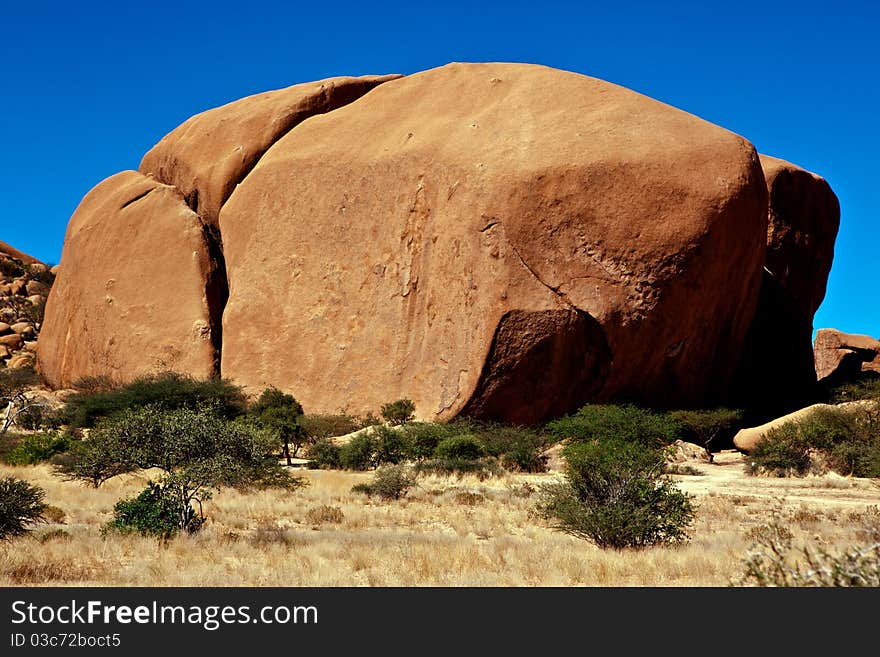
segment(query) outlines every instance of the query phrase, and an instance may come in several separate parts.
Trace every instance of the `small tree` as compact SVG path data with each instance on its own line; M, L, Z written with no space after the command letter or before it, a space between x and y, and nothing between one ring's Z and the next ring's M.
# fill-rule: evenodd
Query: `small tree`
M710 446L720 437L726 434L731 435L742 420L742 411L723 408L709 410L685 410L673 411L668 414L669 418L680 425L680 432L682 439L699 445L705 448L710 461L714 461Z
M250 414L262 428L270 433L282 446L282 451L288 466L292 466L292 459L309 439L302 425L303 411L302 407L292 395L286 394L273 387L266 388L250 410Z
M7 369L0 370L0 406L3 410L4 415L0 428L0 435L5 434L9 428L19 422L28 424L27 420L37 413L48 407L48 405L33 398L30 392L33 387L39 383L39 378L33 370L26 368Z
M652 545L682 542L687 538L686 530L694 518L694 511L689 497L677 489L669 478L663 477L664 451L641 444L612 439L604 441L596 440L571 445L565 449L567 482L543 487L544 499L539 508L545 517L554 521L557 529L592 542L602 548L640 548Z
M415 412L415 405L413 401L409 399L401 399L384 404L381 408L381 416L388 422L393 425L401 425L413 420Z
M28 524L43 521L43 515L47 509L44 499L45 495L43 490L24 481L13 477L9 476L0 479L0 540L25 534L28 530Z
M230 486L241 489L253 487L273 487L294 488L304 484L304 480L288 475L277 462L275 440L244 422L229 422L209 409L194 410L187 408L170 410L148 406L123 411L101 422L87 440L77 443L64 463L57 467L67 477L87 481L96 487L115 476L141 469L158 468L164 473L157 483L165 495L172 495L180 529L190 529L204 519L202 502L221 486Z

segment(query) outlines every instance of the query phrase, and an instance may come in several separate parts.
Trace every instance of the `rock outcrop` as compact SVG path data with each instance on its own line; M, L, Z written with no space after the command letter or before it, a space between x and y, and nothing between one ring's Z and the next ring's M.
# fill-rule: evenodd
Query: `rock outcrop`
M255 391L272 382L294 392L307 408L365 411L393 398L411 397L422 418L450 418L460 413L530 422L575 407L588 399L624 397L657 403L701 403L720 393L729 381L757 300L766 234L766 188L756 153L746 140L674 108L601 80L538 66L493 64L454 64L384 84L352 105L306 121L276 143L234 192L219 214L231 294L224 315L223 374Z
M212 282L216 276L217 259L213 257L209 231L200 219L186 204L178 190L130 170L109 177L85 196L68 224L58 277L49 297L39 348L39 370L52 387L68 387L82 377L107 376L121 381L158 370L177 370L205 378L217 372L219 344L211 316Z
M43 309L54 278L46 264L0 241L0 366L13 368L34 366L36 357L37 341L43 320Z
M539 66L506 64L454 64L414 75L335 79L255 96L196 116L163 139L141 162L141 173L120 173L90 192L70 222L58 283L50 296L39 366L53 385L67 385L80 376L105 374L124 379L152 369L171 368L202 376L219 372L255 392L270 384L295 394L310 412L375 411L383 402L409 396L422 419L445 419L460 415L528 423L571 410L585 402L621 399L671 406L710 404L728 398L759 300L770 311L764 266L795 310L812 319L825 279L801 267L826 234L811 227L781 181L802 179L784 167L768 175L770 196L781 198L768 214L768 185L755 149L745 139L670 106L601 80Z
M743 350L743 357L733 395L733 404L749 408L760 414L773 415L803 406L814 394L816 375L813 360L812 332L814 315L824 297L840 219L840 208L836 196L824 179L783 160L760 155L769 195L769 202L766 257L758 307Z
M848 334L832 329L821 329L817 332L814 346L815 366L819 381L834 384L856 379L864 372L873 372L880 375L880 341L867 335Z

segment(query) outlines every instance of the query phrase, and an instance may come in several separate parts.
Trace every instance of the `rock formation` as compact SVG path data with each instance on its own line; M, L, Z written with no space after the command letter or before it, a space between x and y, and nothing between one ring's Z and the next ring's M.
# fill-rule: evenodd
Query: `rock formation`
M833 385L858 378L862 372L873 372L880 375L880 341L869 336L843 333L834 329L820 329L816 335L814 348L816 372L819 380Z
M0 241L0 366L13 368L33 366L36 360L37 340L43 320L43 310L53 279L48 266L36 259Z
M334 110L355 100L379 84L401 76L338 77L250 96L194 116L166 136L144 156L138 170L176 188L183 194L189 207L210 224L215 225L220 209L235 188L244 178L271 145L294 127L309 117Z
M199 216L190 210L177 189L133 171L125 171L106 179L84 197L68 225L58 277L50 295L39 347L39 370L52 387L67 387L82 377L103 375L122 381L160 369L183 371L202 378L216 373L219 344L210 313L211 284L216 275L217 259L213 257L209 234Z
M420 418L447 419L460 414L528 423L574 409L588 400L625 399L660 405L710 404L728 396L757 307L764 265L811 320L825 278L803 270L802 250L817 248L792 199L771 204L769 231L765 174L749 141L672 107L601 80L539 66L506 64L453 64L407 77L340 78L256 96L200 114L173 131L143 158L140 173L125 172L102 183L83 200L68 229L59 280L50 298L40 355L42 373L57 386L94 373L126 378L151 369L171 368L202 376L218 372L256 392L270 384L295 394L309 412L374 411L383 403L403 396L415 400ZM769 193L784 200L786 186L770 182ZM802 178L782 166L773 179Z
M767 249L758 307L743 350L743 359L733 394L733 404L750 408L759 414L775 415L800 407L813 396L816 379L813 360L812 336L814 315L824 297L840 218L840 209L836 196L824 179L785 161L760 155L769 195Z

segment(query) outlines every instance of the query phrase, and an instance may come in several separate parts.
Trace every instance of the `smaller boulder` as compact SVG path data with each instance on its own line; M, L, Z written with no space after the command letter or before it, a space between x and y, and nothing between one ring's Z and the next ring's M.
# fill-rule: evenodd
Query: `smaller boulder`
M0 336L0 345L7 346L13 350L17 350L23 348L24 340L21 335L14 333L4 336Z
M39 281L35 280L28 280L26 283L26 289L28 296L39 295L47 296L49 292L49 287L43 283Z
M13 333L26 337L33 336L35 332L34 326L29 322L19 322L14 324L10 327Z
M817 376L820 381L824 380L833 382L844 381L857 377L861 372L871 371L880 373L880 341L867 335L848 334L832 329L819 329L814 344L814 354Z
M4 322L0 322L0 335L5 335L11 332L12 332L11 327L10 325Z

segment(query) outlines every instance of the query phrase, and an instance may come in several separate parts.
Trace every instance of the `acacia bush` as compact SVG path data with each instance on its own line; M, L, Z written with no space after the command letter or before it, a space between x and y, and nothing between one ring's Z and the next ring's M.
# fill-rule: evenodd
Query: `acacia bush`
M60 420L71 429L95 427L102 419L130 409L149 407L166 410L185 409L194 410L198 408L211 407L213 413L229 420L243 415L247 409L247 400L240 386L224 379L214 379L200 380L187 375L174 372L165 372L159 374L142 376L127 384L117 386L105 379L92 379L83 383L88 387L71 396L59 413ZM113 385L105 390L104 385Z
M23 535L27 533L31 524L44 521L44 514L48 508L45 502L45 494L42 489L27 482L10 476L0 478L0 540Z
M547 468L546 459L541 456L541 452L547 447L547 440L545 436L527 427L509 426L494 424L480 426L474 432L478 438L483 450L486 454L500 459L503 467L509 471L532 472L544 472Z
M597 440L601 442L612 440L636 443L651 447L670 445L679 437L680 427L678 423L665 415L631 405L610 405L588 404L575 413L548 423L547 430L555 442L567 439L583 442Z
M721 442L730 442L736 430L741 427L743 420L743 411L725 408L717 408L715 409L687 410L679 410L668 412L667 417L678 425L678 437L682 440L702 446L708 450L712 445Z
M413 401L409 399L401 399L384 404L381 408L381 416L392 425L399 425L404 424L413 420L415 411L415 405Z
M296 457L300 448L308 442L308 437L300 422L303 415L303 410L300 404L292 395L284 393L273 386L265 389L257 400L248 410L248 414L259 427L270 434L280 446L282 454L288 466L292 466L292 458Z
M654 545L679 543L688 539L687 530L693 520L695 512L689 497L676 488L673 482L663 474L665 451L641 443L606 437L571 444L563 451L566 461L566 483L543 486L539 512L559 530L589 541L603 548L642 548Z
M131 408L101 421L86 440L75 442L67 457L55 467L63 476L88 482L96 487L118 475L142 469L158 468L164 472L157 485L175 501L178 528L187 530L193 527L193 508L197 508L199 527L204 517L201 503L223 486L241 489L274 487L292 489L305 484L302 478L290 475L277 461L277 444L273 437L257 431L248 422L233 422L223 418L221 408L211 407L194 410L187 408L169 409L153 406Z

